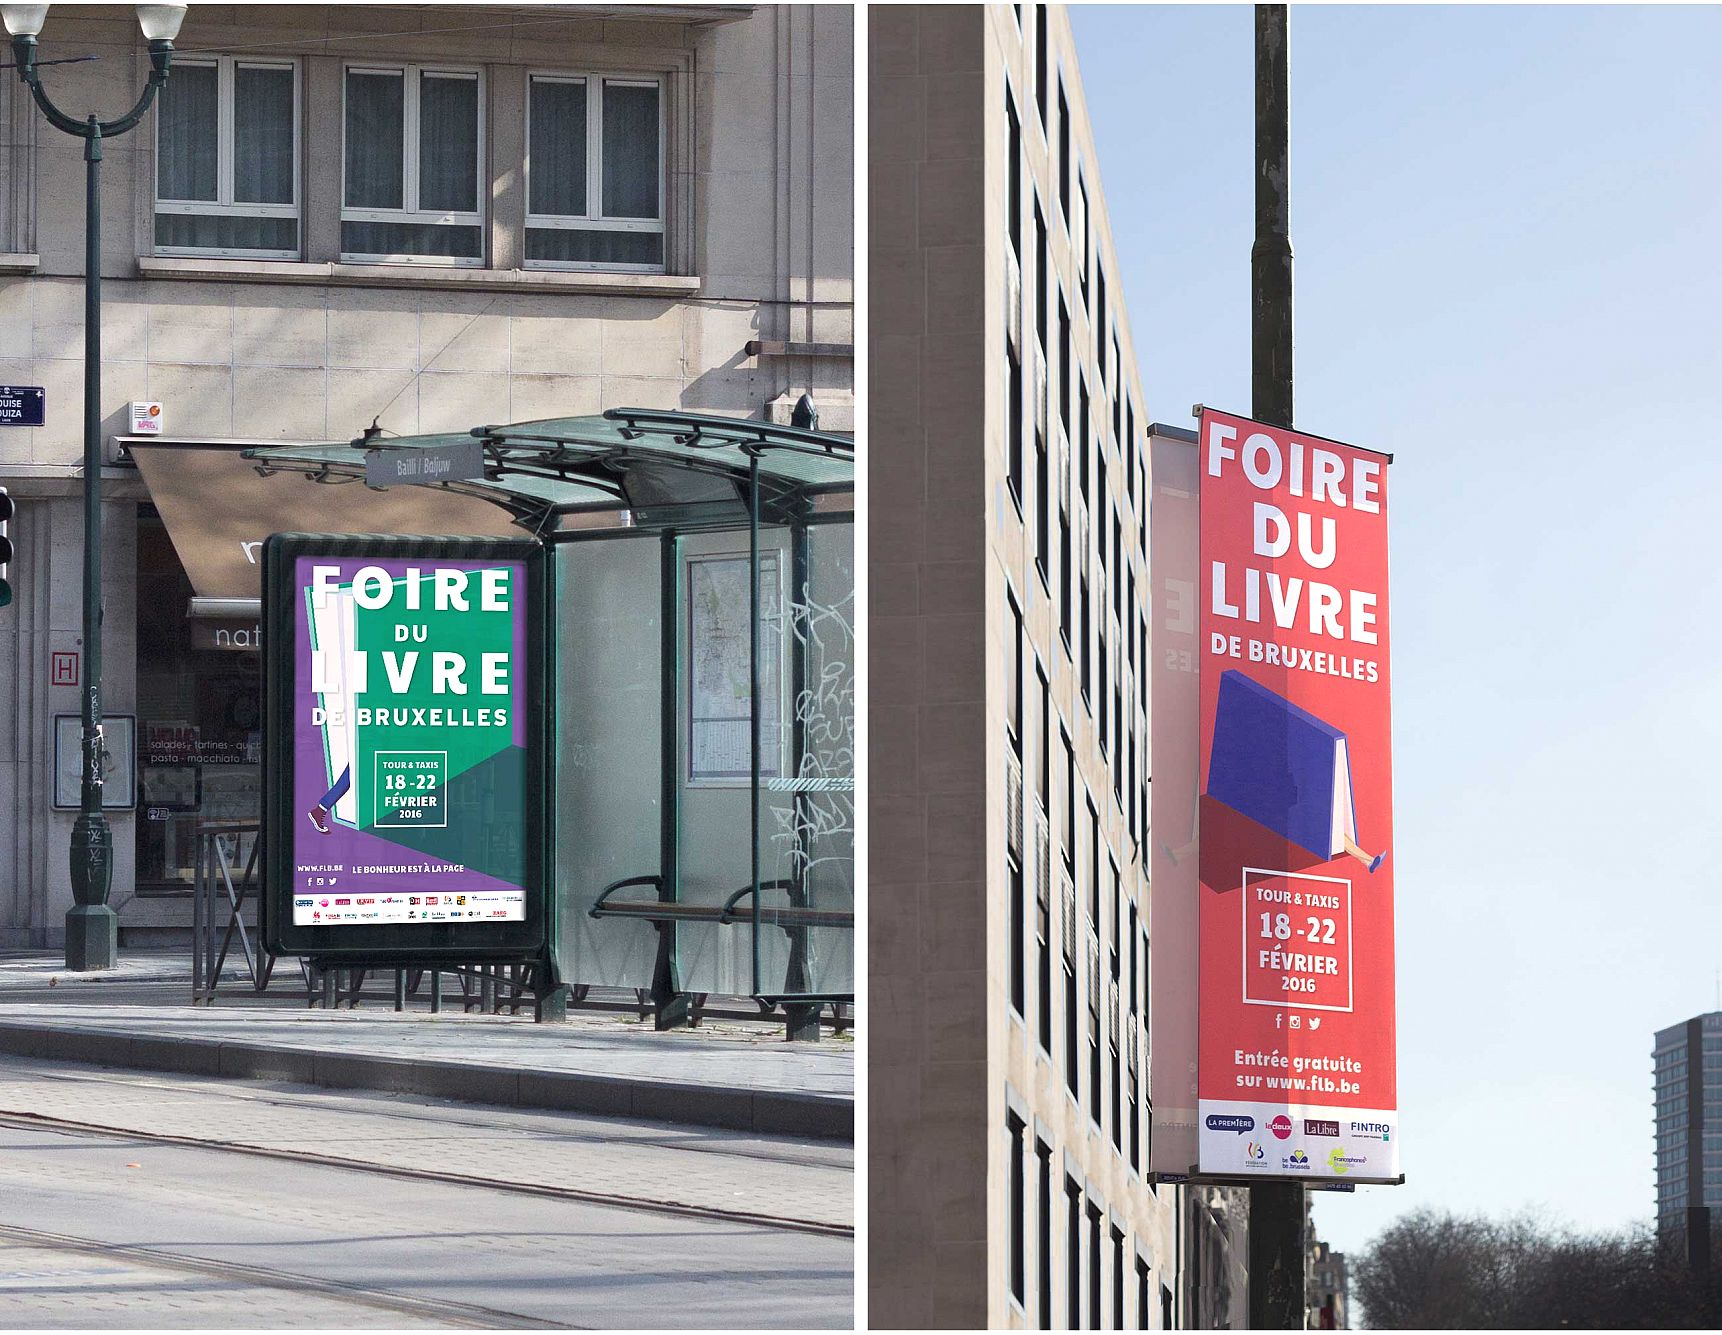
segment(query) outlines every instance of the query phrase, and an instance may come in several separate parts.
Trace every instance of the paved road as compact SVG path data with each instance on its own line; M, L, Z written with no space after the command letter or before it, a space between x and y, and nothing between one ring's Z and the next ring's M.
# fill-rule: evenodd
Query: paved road
M6 1328L260 1326L749 1326L846 1327L852 1321L853 1241L828 1229L853 1217L853 1154L847 1146L557 1114L464 1106L420 1099L133 1073L0 1059L0 1325ZM421 1168L493 1183L470 1185L405 1176ZM761 1214L801 1220L802 1232L752 1221ZM654 1204L647 1210L580 1198L582 1193ZM353 1162L351 1167L293 1159L299 1151ZM136 1136L154 1130L197 1142L173 1145ZM106 1129L73 1130L45 1118Z

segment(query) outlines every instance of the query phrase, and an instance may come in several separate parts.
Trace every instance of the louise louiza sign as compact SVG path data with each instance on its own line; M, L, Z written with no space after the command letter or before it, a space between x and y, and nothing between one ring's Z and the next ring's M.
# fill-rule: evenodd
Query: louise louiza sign
M1387 571L1387 456L1205 410L1199 418L1200 599L1200 848L1199 1161L1203 1173L1378 1180L1399 1178L1395 1049L1394 914Z
M534 844L534 667L528 656L533 545L426 540L276 538L265 556L270 623L292 655L272 694L272 740L271 807L277 920L301 943L341 941L358 929L390 928L389 938L408 948L416 937L439 943L473 935L446 928L508 928L533 918Z

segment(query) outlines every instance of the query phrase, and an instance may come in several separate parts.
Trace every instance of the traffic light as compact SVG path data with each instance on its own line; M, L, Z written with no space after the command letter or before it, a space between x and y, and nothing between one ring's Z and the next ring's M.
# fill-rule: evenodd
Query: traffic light
M10 581L10 564L13 554L13 546L8 535L9 522L15 511L15 504L4 487L0 487L0 608L13 602L13 590Z

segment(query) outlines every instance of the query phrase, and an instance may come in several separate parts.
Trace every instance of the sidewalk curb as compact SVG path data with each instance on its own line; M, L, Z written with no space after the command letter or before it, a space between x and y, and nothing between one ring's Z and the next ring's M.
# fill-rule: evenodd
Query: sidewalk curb
M854 1141L854 1105L850 1098L638 1079L526 1068L499 1068L470 1063L330 1052L290 1046L173 1036L144 1036L127 1031L0 1021L0 1053L39 1059L227 1078L286 1081L327 1087L405 1093L464 1102L576 1112L781 1135Z

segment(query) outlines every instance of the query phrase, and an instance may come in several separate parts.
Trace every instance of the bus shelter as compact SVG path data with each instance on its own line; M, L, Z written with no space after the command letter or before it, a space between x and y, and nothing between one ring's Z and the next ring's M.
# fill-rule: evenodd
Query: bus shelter
M482 475L425 483L495 502L543 549L542 658L548 704L542 768L544 941L536 959L547 989L631 988L650 994L659 1028L687 1022L709 994L746 996L785 1013L791 1037L816 1037L822 1007L853 1003L855 642L853 448L847 439L810 430L689 413L618 409L596 415L475 428L470 433L366 439L343 445L265 447L246 452L260 473L295 472L331 486L367 486L367 463L406 459L401 474L424 475L407 452L444 458L479 447ZM340 958L340 929L328 928L326 958Z

